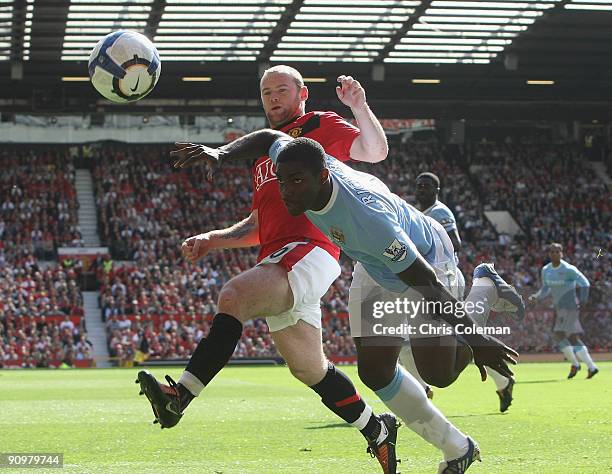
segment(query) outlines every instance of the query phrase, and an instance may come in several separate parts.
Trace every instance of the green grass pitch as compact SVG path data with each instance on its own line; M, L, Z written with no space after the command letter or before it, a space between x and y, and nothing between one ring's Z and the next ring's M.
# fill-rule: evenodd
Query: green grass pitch
M292 378L285 367L231 367L224 370L189 408L180 424L171 430L160 430L159 425L152 425L153 415L145 397L138 397L138 387L134 382L137 369L112 369L64 371L0 371L0 452L64 452L65 473L143 473L147 472L232 473L300 473L351 474L379 472L377 461L365 454L365 442L356 430L340 421L321 404L315 394ZM481 383L476 369L471 365L452 387L435 391L434 403L462 430L480 443L483 461L472 466L468 473L539 473L603 473L612 471L612 363L599 363L600 373L593 380L585 380L585 367L574 380L566 380L568 364L534 364L522 364L516 368L515 402L507 414L500 415L493 382ZM441 457L438 451L402 426L397 441L402 473L435 473ZM385 411L384 405L359 382L359 390L379 413ZM182 370L155 368L151 371L161 379L166 372L177 378ZM348 374L357 382L356 368L346 367ZM60 472L56 469L35 469L28 472Z

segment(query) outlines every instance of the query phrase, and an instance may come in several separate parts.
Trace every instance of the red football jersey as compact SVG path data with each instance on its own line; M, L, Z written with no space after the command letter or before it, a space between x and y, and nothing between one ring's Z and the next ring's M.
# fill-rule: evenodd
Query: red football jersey
M326 236L303 215L295 217L290 215L282 201L274 167L269 156L262 156L253 165L253 202L252 209L258 211L260 247L258 261L291 242L306 240L310 241L327 251L335 258L339 258L339 249L328 240ZM315 111L304 114L280 130L295 138L301 136L312 138L321 144L327 153L342 161L350 161L350 149L354 139L360 134L359 129L350 124L333 112L320 112Z

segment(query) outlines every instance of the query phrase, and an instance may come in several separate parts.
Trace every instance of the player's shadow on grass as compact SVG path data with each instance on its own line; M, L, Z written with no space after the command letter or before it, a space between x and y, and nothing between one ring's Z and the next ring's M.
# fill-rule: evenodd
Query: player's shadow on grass
M323 425L315 426L309 426L304 429L311 430L325 429L334 428L351 428L353 427L349 424L345 423L332 423Z
M530 384L552 383L557 382L562 382L566 380L565 378L561 378L559 379L552 379L540 380L524 381L520 381L516 382L517 385Z
M488 416L500 416L504 415L504 413L498 412L492 412L488 413L479 413L460 415L453 415L447 416L445 417L451 419L454 418L477 417Z

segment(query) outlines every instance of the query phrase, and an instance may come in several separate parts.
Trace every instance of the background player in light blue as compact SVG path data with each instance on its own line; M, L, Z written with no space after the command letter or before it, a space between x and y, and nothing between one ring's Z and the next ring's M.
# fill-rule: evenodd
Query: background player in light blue
M443 226L453 244L456 256L459 252L462 245L456 219L451 209L438 199L440 190L440 178L432 172L423 172L417 176L416 183L415 196L419 210L424 214L434 219ZM506 412L513 400L513 389L515 382L514 378L505 376L490 368L486 370L495 383L497 388L496 392L499 398L501 412ZM465 280L461 271L457 267L457 280L456 287L458 298L463 300L465 289ZM400 361L411 371L412 358L410 348L406 346L400 354ZM475 289L481 284L486 286L487 281L474 281L471 296L475 299L482 298ZM486 321L478 321L484 325Z
M272 130L262 130L245 136L218 149L199 149L199 158L209 166L209 177L227 160L252 158L267 152L277 167L276 173L282 199L291 215L304 214L350 256L357 261L351 292L359 278L365 286L356 289L373 289L374 301L383 301L375 297L401 296L408 291L418 291L420 300L447 303L456 309L458 301L440 281L436 272L428 262L454 262L454 251L450 239L440 224L424 215L392 193L383 182L373 176L355 171L326 154L320 144L311 139L301 138L293 140L288 135ZM354 333L355 315L351 315L351 330L357 349L359 377L391 410L403 419L407 426L443 452L444 460L440 465L439 472L461 474L480 456L477 445L454 426L433 406L416 380L396 363L404 337L395 336L379 338ZM485 365L509 376L513 375L506 363L515 363L516 352L491 336L477 333L474 321L469 317L441 311L428 315L437 317L454 327L467 326L472 330L461 343L453 336L429 337L419 348L417 362L424 367L428 381L437 386L446 386L453 382L473 358L484 380L486 376ZM513 300L520 311L525 310L520 296L501 279L490 265L484 264L477 271L495 281L490 297L490 303L500 300ZM372 313L365 311L362 319L371 322Z
M440 181L438 176L430 172L425 172L417 175L415 194L419 210L424 214L434 219L440 223L448 233L456 253L461 249L461 241L455 217L450 209L438 199L440 188Z
M560 350L571 363L570 373L567 378L573 378L580 369L580 364L576 357L587 364L588 368L587 378L591 378L598 373L598 369L594 363L586 346L579 336L584 331L579 319L580 307L585 305L588 299L590 285L586 277L573 265L562 259L563 255L563 246L557 242L549 245L549 255L551 262L544 266L541 271L542 286L539 291L530 297L530 301L542 300L551 295L556 314L553 336Z

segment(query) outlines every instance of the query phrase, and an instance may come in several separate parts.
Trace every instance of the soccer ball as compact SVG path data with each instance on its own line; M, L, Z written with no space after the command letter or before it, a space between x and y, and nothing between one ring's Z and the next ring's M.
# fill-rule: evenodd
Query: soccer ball
M118 31L110 34L101 39L94 48L89 58L88 69L92 84L99 93L111 101L118 103L125 103L138 100L149 94L158 81L161 71L161 63L158 52L153 43L146 36L134 31Z

